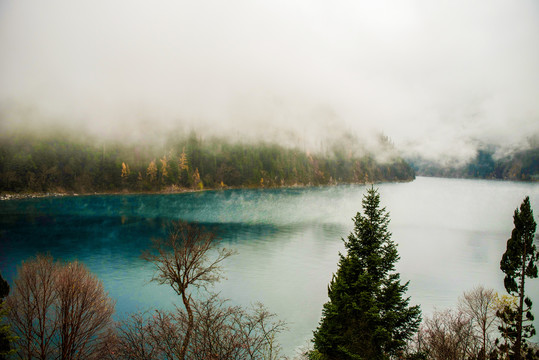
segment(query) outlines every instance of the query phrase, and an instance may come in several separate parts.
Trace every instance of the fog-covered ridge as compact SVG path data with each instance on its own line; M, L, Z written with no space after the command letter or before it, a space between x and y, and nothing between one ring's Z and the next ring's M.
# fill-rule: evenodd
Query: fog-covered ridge
M474 157L478 141L507 148L523 146L526 137L538 133L539 102L539 4L532 0L473 2L464 0L435 2L421 0L341 1L334 3L315 1L235 1L228 3L213 0L198 2L164 0L155 2L118 0L102 2L55 0L44 2L28 0L4 0L0 4L0 131L26 124L32 128L58 125L109 138L150 136L155 130L166 131L179 127L202 134L277 142L282 146L299 145L310 151L335 134L350 133L366 143L382 132L392 138L399 150L436 160L447 155L463 161Z
M453 162L435 161L419 157L413 157L407 159L418 175L457 178L475 178L505 180L528 181L539 181L539 145L522 150L514 150L510 153L500 153L495 146L480 148L474 157L464 162Z
M354 146L345 146L352 139L346 138L340 143L335 143L315 153L307 151L299 147L288 147L268 142L231 142L224 138L214 137L207 139L193 132L184 136L169 135L159 142L128 142L71 137L68 133L43 136L15 133L0 138L0 192L74 193L115 192L127 191L134 192L176 192L188 190L217 189L236 187L270 187L327 185L384 181L408 181L414 178L414 171L396 152L387 138L379 137L379 148L385 148L384 157L365 151L354 151Z

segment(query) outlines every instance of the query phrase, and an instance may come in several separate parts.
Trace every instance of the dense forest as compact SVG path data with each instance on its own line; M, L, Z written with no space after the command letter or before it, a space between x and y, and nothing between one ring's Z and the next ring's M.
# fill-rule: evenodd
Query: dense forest
M420 158L410 159L409 162L418 175L427 176L467 178L497 179L504 180L529 181L539 181L539 147L535 147L527 150L523 150L501 157L496 157L496 148L492 148L479 149L475 157L466 163L458 165L441 165L437 162L425 160Z
M313 153L272 143L231 142L223 138L204 139L196 133L182 136L171 136L159 145L91 139L79 139L66 135L39 136L19 133L0 138L0 192L7 193L80 193L134 191L146 192L157 191L179 191L187 189L212 189L232 187L268 187L302 185L322 185L342 183L358 183L368 181L395 181L412 180L415 175L413 170L400 156L381 163L372 155L357 155L343 146L336 146L322 153ZM392 146L387 141L384 146Z

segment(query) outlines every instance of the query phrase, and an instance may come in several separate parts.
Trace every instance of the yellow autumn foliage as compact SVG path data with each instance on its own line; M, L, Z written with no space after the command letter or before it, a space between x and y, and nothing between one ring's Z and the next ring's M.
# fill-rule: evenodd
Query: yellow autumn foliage
M180 171L189 169L188 164L187 156L185 150L185 148L183 148L182 152L178 161L178 166Z
M154 182L157 176L157 167L154 160L152 160L149 164L149 165L146 172L148 177L150 178L150 182Z
M124 178L128 177L130 173L129 165L124 162L122 162L122 168L121 177Z
M494 301L492 305L496 311L503 311L504 307L508 307L512 309L516 309L518 305L518 298L517 296L509 295L501 295L497 292Z
M164 178L168 176L168 161L166 155L160 160L160 161L162 165L162 177Z
M200 176L198 168L196 168L195 171L192 176L193 178L193 183L194 187L199 189L200 190L204 189L203 188L203 184L200 178Z

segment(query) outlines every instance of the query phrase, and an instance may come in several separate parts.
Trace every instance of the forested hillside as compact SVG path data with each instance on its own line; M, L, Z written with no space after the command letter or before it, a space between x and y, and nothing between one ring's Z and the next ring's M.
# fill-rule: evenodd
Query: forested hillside
M445 166L433 161L428 161L420 158L410 159L409 162L418 175L429 176L468 178L494 179L524 181L539 181L539 147L535 147L527 150L523 150L496 159L494 149L486 149L478 150L475 158L464 164L456 166Z
M342 147L320 154L263 142L254 143L231 142L224 139L203 139L194 132L187 136L171 137L158 146L147 143L129 143L117 141L99 141L95 139L75 140L69 136L41 136L21 134L0 137L0 192L28 192L73 192L80 193L134 191L180 191L184 189L222 188L229 187L267 187L301 185L320 185L342 183L355 183L367 181L401 181L414 179L414 171L405 161L398 157L383 163L378 162L373 155L357 156Z

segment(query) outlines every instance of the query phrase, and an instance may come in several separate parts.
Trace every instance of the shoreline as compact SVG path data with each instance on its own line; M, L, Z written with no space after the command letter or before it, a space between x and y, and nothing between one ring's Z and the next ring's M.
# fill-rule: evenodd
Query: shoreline
M49 198L71 196L91 196L114 195L157 195L176 194L211 191L247 189L292 189L309 188L325 186L352 185L381 184L379 183L403 183L415 181L415 176L413 179L390 181L362 182L352 183L337 183L317 185L309 184L299 184L263 187L257 186L223 187L217 188L192 189L186 188L156 190L154 191L131 191L127 190L104 192L90 192L78 193L72 191L68 192L26 193L0 193L0 201L18 200L44 198Z
M338 183L322 184L318 185L310 184L298 184L274 186L241 186L237 187L229 186L214 188L195 189L187 188L168 188L160 190L142 191L132 191L126 190L102 192L82 192L78 193L73 191L62 191L41 193L37 192L33 193L22 193L4 192L0 193L0 201L17 200L60 197L71 196L91 196L114 195L156 195L177 194L198 192L231 190L252 189L295 189L321 187L329 187L343 185L361 185L370 184L393 183L402 183L413 182L418 177L469 180L497 181L501 182L506 181L520 183L537 183L538 181L528 181L505 179L489 179L477 178L455 177L446 177L423 175L417 175L412 179L388 181L386 180L371 182Z

